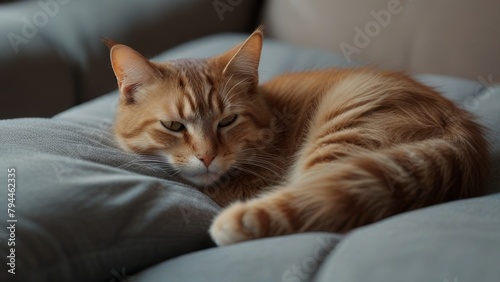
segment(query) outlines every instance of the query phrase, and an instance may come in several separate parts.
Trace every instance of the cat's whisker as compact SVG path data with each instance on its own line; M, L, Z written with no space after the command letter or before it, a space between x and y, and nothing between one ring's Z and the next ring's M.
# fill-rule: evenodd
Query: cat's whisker
M80 147L82 146L82 142L80 141L84 140L88 142L89 144L85 146L92 147L93 144L94 145L99 148L107 149L115 151L119 151L122 152L120 149L115 146L114 146L113 142L107 142L105 143L100 137L98 141L97 138L93 138L83 135L79 135L78 140L68 137L64 137L59 139L64 142L69 144L73 144ZM111 136L110 138L105 141L112 141Z
M259 178L266 180L270 179L253 171L245 167L237 165L233 165L232 168L244 172L251 174Z
M254 166L263 169L272 173L277 176L281 177L282 176L284 172L276 171L273 169L264 165L254 162L244 162L240 161L239 163L243 165L250 166Z
M237 97L240 92L236 92L234 95L232 92L234 89L243 83L247 82L250 79L246 78L245 78L234 84L227 92L223 92L223 94L225 98L225 105L227 105L230 103L230 99L233 97Z
M224 104L226 105L224 109L230 112L235 111L239 110L237 109L245 108L246 105L244 103L240 102L233 103L232 104L231 99L227 99L229 100ZM237 93L233 95L238 95ZM240 93L239 91L238 93Z
M278 148L275 146L267 146L261 149L252 148L248 148L228 154L228 156L237 156L241 158L245 157L245 153L250 152L256 153L251 155L248 157L255 158L259 158L278 161L285 164L285 160L282 159L277 157L276 154L267 153L262 149L269 149Z
M169 173L177 171L176 170L176 169L165 161L163 157L159 156L149 155L141 155L126 163L119 166L121 168L129 168L129 167L134 165L145 166L149 168L151 168L158 171L165 171Z
M228 85L234 76L234 73L233 73L226 82L221 92L222 93L223 93L225 97L226 99L227 97L228 96L224 94L227 93L225 92Z
M152 163L144 161L137 160L133 160L118 166L118 168L122 168L127 169L131 167L136 165L139 166L145 166L149 168L157 169L157 166L154 166Z
M246 82L250 80L247 78L244 79L240 80L239 82L235 83L236 84L232 86L226 94L225 92L226 98L228 95L229 97L231 93L233 89L234 89L241 84Z
M267 165L268 166L273 167L278 170L284 172L285 170L281 167L269 160L257 158L252 158L254 159L246 160L240 160L240 162L254 163L258 163L263 165Z

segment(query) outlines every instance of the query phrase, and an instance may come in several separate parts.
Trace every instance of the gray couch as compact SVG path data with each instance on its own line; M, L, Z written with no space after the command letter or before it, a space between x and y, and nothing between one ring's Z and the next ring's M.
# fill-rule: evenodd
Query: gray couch
M249 32L255 25L261 1L241 1L234 10L216 13L211 0L150 0L146 2L134 0L115 1L111 0L31 0L0 4L0 81L3 86L1 91L0 118L35 116L50 117L70 107L99 96L116 88L116 82L109 63L109 51L101 40L108 38L132 46L147 56L152 56L188 40L210 34L224 32Z
M427 67L428 71L412 72L415 78L438 89L447 97L476 114L482 124L489 128L488 138L492 146L494 165L487 187L488 194L478 198L452 202L401 214L355 230L349 234L309 233L258 240L221 248L215 248L207 233L210 221L221 209L211 199L193 188L172 181L168 173L156 167L144 166L137 156L119 151L110 133L117 100L116 91L64 111L50 118L25 118L0 121L0 185L6 188L0 194L0 256L6 261L1 268L0 281L305 281L337 281L346 282L369 281L385 282L396 281L500 281L500 123L500 86L493 81L500 73L487 70L465 79L455 76L467 76L451 68L439 75L422 72L441 73L433 67L439 62L431 61ZM318 1L307 9L303 7L293 13L288 10L300 6L299 1L269 1L263 9L269 33L279 38L265 41L260 72L263 81L283 72L326 67L345 67L377 63L369 58L347 57L342 53L292 45L294 33L281 32L286 14L310 24L329 2ZM245 35L232 33L206 37L185 43L156 56L156 61L184 57L204 57L219 53L243 39ZM29 89L48 96L53 90L63 97L73 97L75 87L59 88L58 84L85 84L80 76L50 78L50 73L69 74L49 64L44 75L49 81L42 85L17 85L20 92L31 96ZM177 1L177 9L193 7L202 2L210 7L206 14L219 19L210 1ZM242 2L225 16L255 14L257 7ZM39 52L31 51L16 60L43 65L43 61L35 61L36 56L44 58L46 49ZM9 273L12 251L9 242L15 241L15 275ZM16 194L8 196L7 183L15 177ZM7 210L11 198L15 197L14 217L9 217ZM95 63L111 72L104 54L103 61ZM489 53L499 68L497 54ZM112 83L107 78L95 77L100 82ZM137 8L129 1L121 5ZM71 66L70 62L62 60L61 65ZM9 176L8 170L13 168L16 172ZM307 20L298 11L305 13L311 21ZM39 48L28 44L21 47ZM404 68L412 70L409 62Z

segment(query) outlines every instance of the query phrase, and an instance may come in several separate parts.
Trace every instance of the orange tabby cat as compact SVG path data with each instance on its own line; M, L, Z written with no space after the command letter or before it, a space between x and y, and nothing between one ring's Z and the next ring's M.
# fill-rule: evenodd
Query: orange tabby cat
M121 94L116 120L115 133L117 141L123 149L143 155L153 155L168 166L174 176L197 187L223 206L228 206L213 222L210 233L216 244L223 245L263 237L310 231L344 232L398 213L447 201L479 195L488 169L488 149L481 128L470 115L434 91L403 74L365 69L336 69L286 74L258 86L258 69L263 38L261 31L257 30L247 40L221 55L206 59L185 59L159 63L149 61L131 48L116 43L111 49L111 58Z

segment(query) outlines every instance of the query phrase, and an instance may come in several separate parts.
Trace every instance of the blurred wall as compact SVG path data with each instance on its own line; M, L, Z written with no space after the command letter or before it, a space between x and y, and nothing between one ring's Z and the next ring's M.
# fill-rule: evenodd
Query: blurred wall
M500 1L496 0L400 0L319 0L297 1L268 0L266 9L265 22L270 35L290 42L329 50L340 53L350 60L361 60L381 67L408 71L412 73L433 73L449 75L476 80L480 77L491 76L500 82Z

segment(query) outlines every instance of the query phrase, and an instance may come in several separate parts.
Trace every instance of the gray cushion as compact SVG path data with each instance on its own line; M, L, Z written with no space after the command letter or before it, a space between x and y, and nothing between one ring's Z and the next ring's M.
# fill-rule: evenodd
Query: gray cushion
M18 281L109 281L173 257L212 246L206 232L211 219L220 209L210 199L194 189L169 180L169 176L164 171L143 165L135 156L119 151L114 144L110 132L117 96L116 92L63 112L51 119L27 119L0 121L0 171L6 172L9 166L17 169L16 213L18 220L16 232ZM493 175L498 175L499 144L498 125L500 118L500 88L476 82L426 75L417 78L438 88L447 96L478 114L482 123L495 129L490 135L497 167ZM295 47L269 40L265 44L260 70L263 81L281 72L332 66L348 66L343 58L326 52ZM201 39L167 52L158 58L205 57L221 52L245 38L245 36L226 35ZM257 241L249 243L250 248L233 246L228 251L234 259L219 261L221 269L228 272L227 277L235 277L249 271L238 266L237 261L244 261L244 252L258 252L254 256L273 245L278 251L281 241L296 240L286 248L311 241L311 237L299 235L296 239L276 238L261 244ZM258 272L264 263L283 267L283 262L295 263L303 257L304 249L296 248L297 256L280 262L280 256L260 257L261 262L244 266ZM498 178L492 177L489 182L490 192L498 188ZM6 193L0 193L0 210L6 210ZM0 256L8 255L8 248L3 239L0 245ZM474 223L475 216L459 223L482 227ZM7 183L7 173L0 173L0 183ZM268 271L261 277L277 277L276 272ZM163 281L164 277L154 276L146 281ZM8 274L3 270L0 275L1 282L10 277L3 277ZM4 223L7 215L2 211L0 218ZM367 260L378 260L372 252ZM187 263L188 259L179 259L179 263ZM200 273L208 276L209 268ZM224 252L223 248L208 252ZM201 254L204 261L211 256ZM448 209L455 209L452 202ZM363 250L353 249L357 254ZM398 248L404 250L402 243Z
M500 272L498 265L500 258L500 193L481 198L458 201L403 214L355 231L348 236L335 250L334 254L327 259L320 270L316 281L321 282L332 281L333 276L337 282L353 282L366 281L377 282L416 281L460 282L464 281L487 282L499 282Z
M189 252L212 246L206 231L213 216L219 211L219 207L208 198L194 189L166 180L168 176L163 171L142 165L135 156L121 152L114 146L109 129L110 123L103 119L86 120L88 124L49 119L20 119L0 121L1 183L7 183L7 168L16 168L16 182L17 186L15 208L16 222L16 280L8 280L5 266L0 273L0 281L99 281L112 278L115 271L132 273L152 264ZM7 219L7 193L5 188L0 198L0 220L5 223ZM0 245L0 255L4 258L11 252L3 239ZM4 227L1 235L8 235Z
M167 281L171 282L192 281L236 282L255 281L307 281L314 277L317 270L342 238L341 236L327 233L308 233L251 241L226 247L202 251L182 256L157 265L133 277L135 281Z
M154 266L134 276L134 281L161 281L168 277L168 281L236 281L241 282L264 281L282 281L353 282L368 281L373 282L420 281L457 282L461 281L496 282L500 276L498 265L500 258L500 193L485 197L448 203L399 215L383 221L356 230L343 237L318 233L309 233L258 240L221 248L207 250L185 255ZM325 255L317 255L323 251Z
M258 240L221 248L192 253L157 265L146 270L133 277L135 281L161 281L168 277L168 281L237 281L242 282L265 281L283 281L352 282L367 281L374 282L419 281L457 282L461 281L496 282L500 276L500 270L497 266L500 256L500 193L491 196L448 203L399 215L357 230L343 237L318 233L312 233Z

